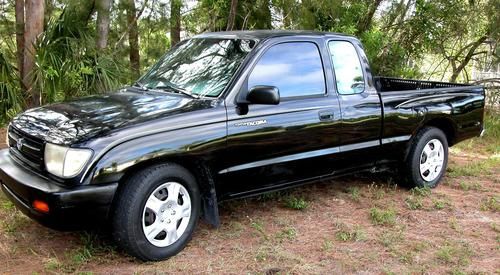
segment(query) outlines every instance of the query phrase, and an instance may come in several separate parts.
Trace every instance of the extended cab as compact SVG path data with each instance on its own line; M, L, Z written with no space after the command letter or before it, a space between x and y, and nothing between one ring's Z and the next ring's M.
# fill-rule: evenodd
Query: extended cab
M160 260L178 253L189 241L200 215L216 227L219 223L218 202L290 187L317 180L367 170L374 171L390 167L398 168L410 185L436 187L445 172L449 147L463 140L480 135L483 130L484 88L480 86L379 77L373 77L360 41L350 36L321 32L241 31L202 34L181 42L164 56L137 82L114 93L88 97L28 110L14 118L8 126L8 149L0 151L0 177L2 190L25 214L49 226L65 226L77 223L94 223L98 219L109 221L118 244L131 254L143 260Z

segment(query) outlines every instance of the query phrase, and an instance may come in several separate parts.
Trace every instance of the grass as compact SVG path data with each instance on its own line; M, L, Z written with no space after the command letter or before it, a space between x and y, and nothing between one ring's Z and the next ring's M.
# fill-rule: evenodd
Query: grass
M410 195L405 199L405 203L407 207L411 210L423 209L423 200L421 197L417 196Z
M374 208L371 208L369 213L371 221L374 225L394 225L396 221L396 212L393 208L381 209L376 207L372 207Z
M500 158L496 157L492 157L487 159L478 161L471 162L461 166L457 166L449 167L447 172L448 176L453 177L473 177L483 175L491 175L491 169L500 165Z
M300 197L290 196L286 196L284 202L286 207L290 209L297 210L304 210L308 208L309 204L304 198Z
M337 231L335 235L335 236L338 241L348 242L349 241L362 241L366 240L366 235L365 233L359 225L354 228L355 229L350 229L349 227L342 223L336 223Z
M331 240L325 239L324 240L322 244L322 247L321 247L323 251L330 251L333 247L333 242Z
M459 183L459 186L461 190L466 191L474 190L475 191L482 191L483 189L481 185L477 182L471 184L464 181L463 181Z
M404 232L403 228L399 228L395 230L385 230L380 233L378 237L378 241L385 247L391 247L399 243L404 240Z
M434 208L438 210L442 210L443 209L451 206L451 204L448 200L444 200L436 199L437 200L433 200L433 204Z
M444 263L451 264L455 266L466 266L470 264L470 259L474 253L472 249L469 244L463 241L447 241L437 250L436 255L439 260Z
M288 228L283 229L276 234L276 237L279 242L281 242L284 240L295 240L297 236L297 232L295 228L291 227L286 227Z
M456 148L460 150L469 151L480 152L488 154L498 154L500 150L500 115L498 111L491 110L487 110L485 114L484 120L485 126L486 131L483 137L471 139L461 143L457 144Z
M353 186L351 186L347 188L347 190L350 196L353 201L359 202L361 196L359 187Z
M432 192L430 188L429 187L425 187L421 188L416 187L416 188L411 189L410 194L405 200L406 207L410 209L410 210L414 210L421 209L424 207L424 201L423 199L430 196Z
M484 199L481 201L480 210L484 211L499 212L500 212L500 197L498 196L491 196L493 197L488 197Z

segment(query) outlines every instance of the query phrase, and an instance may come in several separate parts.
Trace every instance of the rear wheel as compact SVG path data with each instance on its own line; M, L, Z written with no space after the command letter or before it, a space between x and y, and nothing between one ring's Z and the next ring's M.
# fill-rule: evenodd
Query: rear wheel
M113 233L119 245L130 254L142 260L161 260L173 256L182 250L190 239L198 220L201 205L199 191L194 176L181 166L174 164L161 164L143 170L133 175L130 179L123 183L123 187L118 194L113 219Z
M428 187L433 188L437 186L445 172L448 160L448 143L445 135L440 129L433 127L425 127L414 137L414 141L411 147L406 161L404 165L405 178L408 184L412 187Z

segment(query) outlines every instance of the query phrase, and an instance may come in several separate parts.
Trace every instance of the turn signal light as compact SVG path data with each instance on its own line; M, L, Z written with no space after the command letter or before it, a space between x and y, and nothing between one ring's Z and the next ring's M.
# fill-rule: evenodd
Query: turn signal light
M49 211L49 207L47 203L43 201L38 200L34 200L32 204L33 208L38 211L44 213L48 213Z

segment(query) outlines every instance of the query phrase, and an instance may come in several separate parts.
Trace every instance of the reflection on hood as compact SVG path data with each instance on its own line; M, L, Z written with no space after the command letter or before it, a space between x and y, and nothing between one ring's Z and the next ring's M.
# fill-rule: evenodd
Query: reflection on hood
M116 129L167 116L207 107L211 105L204 100L195 100L178 95L158 92L140 92L134 89L124 89L119 92L105 95L87 97L66 102L49 105L29 110L19 115L12 121L12 125L32 136L40 138L52 143L61 144L71 144L72 142L84 140L97 134L103 134Z

